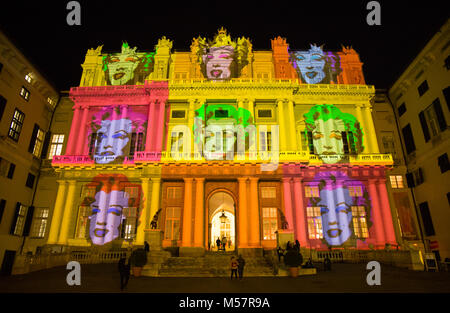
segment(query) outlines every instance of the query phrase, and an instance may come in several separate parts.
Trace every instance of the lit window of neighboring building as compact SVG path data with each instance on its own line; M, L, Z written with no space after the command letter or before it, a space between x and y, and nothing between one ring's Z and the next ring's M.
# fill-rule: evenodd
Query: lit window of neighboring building
M43 145L44 137L44 133L38 126L35 130L34 134L35 134L34 138L32 138L32 141L34 141L32 153L33 153L33 155L39 158L40 157Z
M276 198L276 187L262 187L261 190L261 197L264 198Z
M21 236L23 232L26 216L27 211L27 207L19 203L17 203L14 221L13 224L11 233L14 235Z
M34 215L31 230L30 236L36 238L44 238L46 229L47 227L48 220L49 210L48 208L37 208Z
M270 208L267 207L263 208L263 240L276 240L276 232L278 228L278 226L277 208Z
M444 153L444 154L438 157L438 164L440 168L441 173L445 173L446 171L450 170L450 164L447 153Z
M351 207L352 211L353 227L356 237L362 239L368 238L368 229L367 225L365 207L363 206L353 206Z
M51 159L56 155L61 155L64 141L64 134L54 134L52 137L52 139L48 158Z
M137 224L137 209L138 208L134 207L123 208L123 213L122 213L125 218L122 223L122 228L121 237L124 239L132 239L135 237Z
M33 188L35 179L35 175L34 175L30 173L29 172L26 183L26 187L31 188Z
M54 102L49 96L47 100L50 105L53 105L54 103Z
M390 180L392 189L393 188L404 188L403 177L404 176L398 175L390 175Z
M307 217L308 233L309 239L322 239L323 237L322 219L321 214L321 207L307 207Z
M362 195L362 190L361 186L349 186L348 188L350 196L353 197L361 197Z
M8 136L12 139L17 142L19 138L22 128L25 116L25 114L16 108L10 126L10 130L9 128Z
M32 79L30 75L28 74L26 75L25 76L25 80L29 83L31 83Z
M165 229L164 233L165 239L172 240L179 240L180 238L180 224L181 208L179 207L168 207L166 208Z
M316 186L306 186L305 189L305 196L308 197L319 197L319 188Z
M20 92L20 96L21 96L26 100L28 101L30 96L30 92L24 87L23 86Z
M419 85L418 90L419 96L422 96L429 88L426 80L424 81Z

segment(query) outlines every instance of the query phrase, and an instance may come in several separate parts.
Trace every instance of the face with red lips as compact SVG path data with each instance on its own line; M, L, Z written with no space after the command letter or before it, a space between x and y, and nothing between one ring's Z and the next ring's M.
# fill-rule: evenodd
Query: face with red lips
M119 54L111 57L108 64L109 74L109 78L112 85L124 85L133 78L135 70L139 64L140 60L136 55L130 54Z
M234 48L231 46L224 46L220 47L214 47L210 48L208 52L203 57L203 62L205 65L207 78L213 80L225 80L231 78L231 71L230 67L234 59Z

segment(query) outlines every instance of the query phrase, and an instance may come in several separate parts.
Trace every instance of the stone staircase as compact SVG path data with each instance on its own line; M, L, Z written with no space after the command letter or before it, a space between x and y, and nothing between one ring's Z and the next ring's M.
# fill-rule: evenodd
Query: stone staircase
M229 277L231 272L230 267L231 258L233 255L237 257L237 255L233 252L215 252L207 251L203 257L169 257L160 267L158 276L163 277ZM244 277L253 276L273 276L273 270L264 257L260 256L253 257L245 257L246 264L244 270Z

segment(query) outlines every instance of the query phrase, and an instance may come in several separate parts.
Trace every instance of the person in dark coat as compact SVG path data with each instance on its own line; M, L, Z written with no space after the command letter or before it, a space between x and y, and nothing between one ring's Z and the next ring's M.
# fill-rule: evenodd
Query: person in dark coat
M237 262L238 260L238 274L240 281L243 277L244 268L245 264L245 260L242 256L241 253L238 257Z
M216 241L218 252L221 248L221 242L219 238L219 236Z
M126 264L126 260L125 258L121 258L118 263L118 269L120 274L121 286L121 290L123 290L126 286L128 283L130 275L130 263Z
M284 250L279 246L278 245L277 251L279 262L281 262L281 256L285 257L284 256Z
M145 241L144 244L145 247L144 248L145 251L148 252L150 251L150 247L147 241Z
M231 259L231 279L233 278L233 274L237 280L238 277L237 276L238 265L238 262L234 256L232 256Z
M295 243L295 249L298 249L296 250L300 252L300 244L298 240L296 240Z

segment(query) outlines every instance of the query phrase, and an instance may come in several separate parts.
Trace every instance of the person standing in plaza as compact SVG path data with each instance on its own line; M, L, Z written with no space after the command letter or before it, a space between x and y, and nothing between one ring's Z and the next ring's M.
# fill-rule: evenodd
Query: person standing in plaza
M216 241L218 252L221 248L221 242L219 236Z
M126 286L128 283L130 276L130 263L126 264L126 260L125 258L121 258L118 263L118 269L120 274L121 286L121 290L123 290Z
M243 277L244 268L245 264L245 260L242 256L241 254L240 254L237 261L238 261L238 271L239 279L241 280Z
M226 249L227 239L228 238L224 237L222 239L222 248L225 252Z
M238 262L234 256L232 256L231 259L231 279L233 278L233 274L237 280L238 277L237 275L238 265L239 265Z

